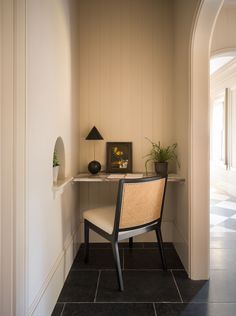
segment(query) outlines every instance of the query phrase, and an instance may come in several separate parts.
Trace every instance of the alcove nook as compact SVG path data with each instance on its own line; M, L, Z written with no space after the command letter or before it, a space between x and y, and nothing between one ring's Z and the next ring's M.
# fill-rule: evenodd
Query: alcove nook
M57 182L53 182L53 178L52 178L53 186L53 191L54 193L60 190L62 192L61 190L72 180L72 177L66 177L65 174L65 148L64 143L62 137L58 136L56 140L52 154L52 164L53 166L54 153L55 151L59 164L59 170ZM52 177L53 177L53 171L52 173Z
M59 136L56 140L54 147L53 153L52 156L52 160L55 152L56 153L60 166L59 166L58 183L61 180L65 179L65 150L63 141L61 137Z

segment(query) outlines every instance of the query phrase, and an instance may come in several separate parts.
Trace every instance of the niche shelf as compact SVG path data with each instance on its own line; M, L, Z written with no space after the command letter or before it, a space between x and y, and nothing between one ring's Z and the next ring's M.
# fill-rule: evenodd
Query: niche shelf
M72 182L73 178L74 177L68 177L64 179L60 179L56 182L58 183L53 183L52 191L56 194L57 193L63 193L64 189L68 184Z

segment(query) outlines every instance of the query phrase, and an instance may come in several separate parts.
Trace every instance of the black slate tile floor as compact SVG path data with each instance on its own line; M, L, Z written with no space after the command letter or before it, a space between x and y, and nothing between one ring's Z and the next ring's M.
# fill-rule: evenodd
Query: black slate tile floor
M168 263L168 272L162 271L159 251L155 243L134 243L134 248L130 250L127 243L120 244L120 246L125 292L119 292L116 276L112 259L112 252L109 244L91 244L90 251L90 262L86 268L83 262L84 244L80 249L60 295L52 316L81 316L85 315L106 316L137 316L141 315L160 316L236 316L236 270L228 264L226 269L211 269L211 281L193 281L189 279L172 244L168 243L164 245ZM232 241L232 234L227 238ZM219 242L215 241L219 248ZM228 263L232 262L228 257ZM221 237L219 232L217 238Z

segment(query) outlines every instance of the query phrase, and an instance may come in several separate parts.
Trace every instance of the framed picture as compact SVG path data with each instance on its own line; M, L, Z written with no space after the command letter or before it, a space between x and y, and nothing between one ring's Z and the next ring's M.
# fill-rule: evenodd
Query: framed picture
M132 173L132 142L107 142L106 145L107 156L106 171L108 173Z

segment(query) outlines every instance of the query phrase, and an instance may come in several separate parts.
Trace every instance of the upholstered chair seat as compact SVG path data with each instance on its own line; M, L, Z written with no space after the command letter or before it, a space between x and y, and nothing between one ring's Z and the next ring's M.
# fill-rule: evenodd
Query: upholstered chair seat
M115 210L116 206L115 205L113 206L106 206L85 211L83 214L84 219L88 221L94 225L100 228L104 231L111 235L113 231L114 227L115 214Z
M119 254L118 242L129 238L129 244L132 248L133 238L134 236L155 230L159 246L163 267L163 269L166 269L166 263L163 246L162 245L161 222L164 204L164 200L166 188L167 178L151 177L152 178L132 179L120 179L119 184L117 202L115 206L106 206L88 210L83 213L84 221L85 255L85 262L88 262L89 252L89 229L93 230L111 242L113 254L115 261L119 287L122 292L124 288Z

